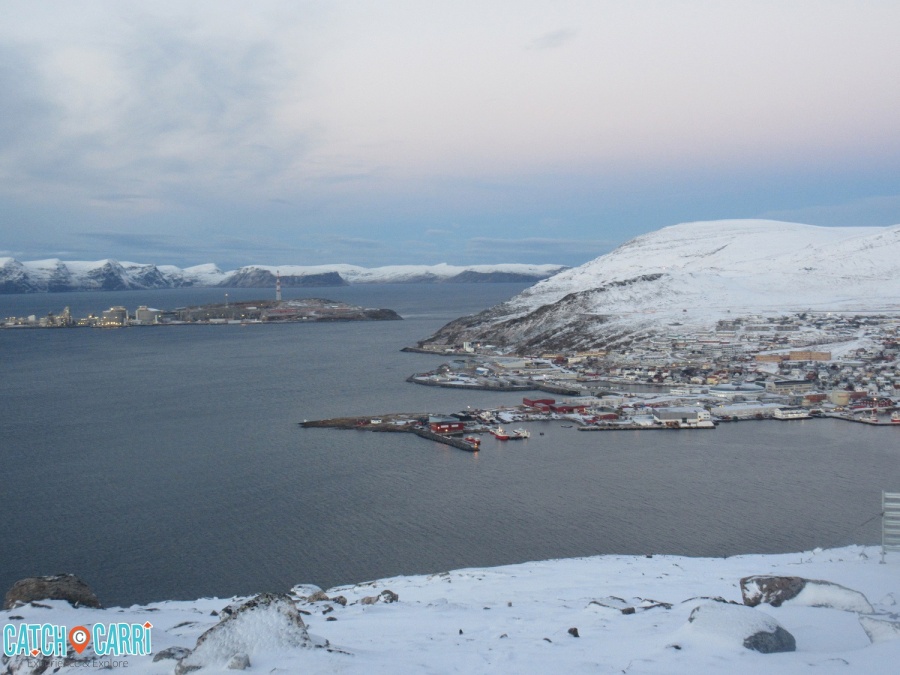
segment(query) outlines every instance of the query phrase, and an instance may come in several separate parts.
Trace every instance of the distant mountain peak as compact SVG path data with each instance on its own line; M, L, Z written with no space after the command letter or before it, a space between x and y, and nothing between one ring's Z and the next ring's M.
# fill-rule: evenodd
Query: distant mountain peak
M63 261L56 259L20 262L8 256L0 260L0 293L56 292L94 290L136 290L192 286L201 287L274 287L276 274L280 275L283 287L302 286L341 286L360 283L416 283L535 282L567 268L557 265L504 264L490 265L454 266L443 263L436 265L408 265L367 268L343 264L307 266L284 265L280 266L250 265L224 273L212 262L182 269L175 266L118 261L110 259L95 261Z

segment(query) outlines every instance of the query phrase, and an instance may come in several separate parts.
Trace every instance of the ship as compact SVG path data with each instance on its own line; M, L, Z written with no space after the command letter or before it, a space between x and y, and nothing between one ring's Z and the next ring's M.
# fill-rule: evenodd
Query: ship
M499 426L495 429L491 429L490 432L497 440L510 440L510 435L504 430L502 426Z
M499 426L495 429L491 429L490 432L498 440L523 440L530 437L530 432L522 428L517 429L511 432L505 431L502 426Z

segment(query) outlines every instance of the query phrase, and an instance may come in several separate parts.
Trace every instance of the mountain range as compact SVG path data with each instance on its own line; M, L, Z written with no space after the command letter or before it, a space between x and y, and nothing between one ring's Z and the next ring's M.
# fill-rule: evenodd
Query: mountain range
M665 326L678 325L678 330L711 328L718 320L740 314L783 314L806 311L875 313L900 311L900 227L825 227L766 220L725 220L678 224L640 236L601 257L543 280L501 305L452 322L419 345L460 344L464 341L485 341L523 353L546 350L582 350L614 346L660 333Z
M284 287L319 286L338 286L363 283L468 283L491 282L535 282L567 268L559 265L502 264L490 265L456 266L446 264L432 265L408 265L367 268L343 264L308 266L273 266L251 265L223 273L215 264L206 264L183 269L174 266L121 262L109 259L97 261L64 261L57 259L23 262L10 257L0 257L0 293L56 292L98 290L137 290L197 286L274 288L278 274Z

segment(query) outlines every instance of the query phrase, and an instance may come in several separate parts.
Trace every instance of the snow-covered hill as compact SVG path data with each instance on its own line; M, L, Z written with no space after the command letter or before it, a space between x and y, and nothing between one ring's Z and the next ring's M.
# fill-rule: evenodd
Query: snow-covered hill
M296 586L289 596L264 596L248 603L246 598L162 602L119 609L74 608L61 600L35 602L3 612L9 624L88 626L113 622L152 626L152 655L125 657L130 674L233 672L230 668L245 666L253 673L611 673L685 675L726 672L735 675L766 673L895 673L900 662L900 554L890 553L881 565L879 547L854 547L794 554L741 556L714 559L665 556L600 556L391 578L321 591L313 586ZM757 574L812 580L793 599L752 607L745 605L740 580ZM101 668L111 657L97 657L91 645L70 661L13 656L2 672L13 674L44 672L71 674ZM795 650L761 654L769 640L749 640L749 635L772 635L772 629L784 631ZM747 584L755 601L759 582Z
M500 282L532 282L544 279L566 268L558 265L501 264L495 265L455 266L444 264L429 266L394 266L367 268L343 264L308 266L272 266L250 265L225 273L212 263L182 269L174 266L145 264L107 260L88 262L53 259L25 262L5 257L0 259L0 293L56 292L90 290L129 290L202 286L237 287L274 287L276 274L280 274L283 286L336 286L361 283Z
M708 326L732 313L788 313L796 311L897 311L900 307L900 227L823 227L764 220L728 220L675 225L635 238L606 255L538 283L502 305L452 323L425 342L456 344L464 340L484 340L521 349L582 349L618 343L673 322L696 327Z

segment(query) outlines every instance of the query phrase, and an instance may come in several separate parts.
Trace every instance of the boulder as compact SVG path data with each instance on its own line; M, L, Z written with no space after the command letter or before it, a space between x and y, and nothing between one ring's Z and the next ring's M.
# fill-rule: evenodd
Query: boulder
M198 638L195 648L176 665L175 674L182 675L208 666L222 670L243 662L242 654L248 661L253 653L263 654L300 648L309 648L314 646L299 612L288 594L259 594L244 603Z
M828 581L806 579L798 577L787 577L759 575L744 578L740 580L742 595L745 604L752 607L764 603L777 607L788 601L792 604L815 607L822 607L868 614L874 611L871 605L862 593Z
M752 608L763 603L778 607L785 601L796 597L805 585L806 580L800 577L756 575L740 579L740 585L744 604Z
M763 653L791 652L796 650L796 639L772 617L758 610L746 606L711 602L697 606L693 609L686 624L682 630L684 636L706 642L710 639Z
M30 602L41 600L66 600L75 607L83 606L97 608L101 607L99 600L90 587L77 576L70 574L59 574L57 575L25 578L16 582L6 594L3 609L10 609L19 604L26 604Z
M164 660L179 660L190 654L190 649L178 646L173 646L162 650L156 653L153 658L153 662L158 662Z
M236 670L245 670L250 667L250 662L249 655L245 653L238 653L231 657L227 664L227 669Z

